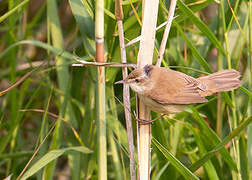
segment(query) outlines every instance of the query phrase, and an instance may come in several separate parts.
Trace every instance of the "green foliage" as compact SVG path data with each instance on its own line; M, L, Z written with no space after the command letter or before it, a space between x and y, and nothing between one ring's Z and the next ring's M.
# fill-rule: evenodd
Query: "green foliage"
M47 62L20 85L1 97L0 104L0 180L11 174L13 179L17 179L22 171L21 179L56 179L65 175L70 179L97 179L99 169L97 139L96 115L97 111L96 78L96 67L73 67L76 57L88 61L94 61L95 57L95 1L89 0L64 0L60 1L52 0L45 1L41 0L32 1L26 0L5 0L0 2L0 57L1 63L0 80L1 90L6 88L15 82L26 73L43 62ZM243 86L231 93L223 93L217 97L208 97L209 103L194 105L179 114L167 116L155 122L152 127L153 138L152 142L151 179L219 179L223 180L236 179L252 179L252 108L251 104L252 92L252 32L252 2L248 1L178 0L175 15L164 56L162 64L196 77L223 69L232 68L241 71ZM122 78L121 69L117 68L106 68L106 95L107 161L107 171L108 179L130 179L128 147L123 108L118 99L122 100L122 86L112 84ZM108 62L120 62L120 50L117 27L114 12L114 1L105 0L104 34L105 38L105 57ZM123 23L126 43L140 35L141 26L133 12L129 1L123 1L124 18ZM162 0L159 7L158 25L164 22L167 18L169 2ZM139 42L126 48L128 62L136 62ZM159 49L164 28L160 28L156 33L155 51ZM136 0L132 3L141 19L141 1ZM132 92L131 107L135 111L135 97ZM153 120L159 114L153 113ZM154 54L154 63L158 54ZM134 135L137 128L134 123Z

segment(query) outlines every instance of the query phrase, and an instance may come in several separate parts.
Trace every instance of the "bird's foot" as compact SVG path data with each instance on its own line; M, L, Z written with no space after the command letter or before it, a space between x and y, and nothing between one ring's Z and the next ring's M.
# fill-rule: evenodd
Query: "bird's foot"
M166 115L164 114L161 115L156 118L152 120L148 120L136 118L136 119L140 125L146 125L151 124L152 125L155 121L160 119L164 116Z
M152 125L154 121L152 120L148 120L136 118L136 119L140 125L147 125L151 124Z

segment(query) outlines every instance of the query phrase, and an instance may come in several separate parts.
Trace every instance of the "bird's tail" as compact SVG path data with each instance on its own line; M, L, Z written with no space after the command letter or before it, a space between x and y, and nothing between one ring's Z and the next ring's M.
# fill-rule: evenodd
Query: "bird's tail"
M241 85L241 81L239 80L240 74L238 71L232 69L230 70L224 70L214 73L210 75L198 78L199 81L206 86L206 91L199 90L199 93L203 96L207 96L217 92L225 91L229 91L237 88Z

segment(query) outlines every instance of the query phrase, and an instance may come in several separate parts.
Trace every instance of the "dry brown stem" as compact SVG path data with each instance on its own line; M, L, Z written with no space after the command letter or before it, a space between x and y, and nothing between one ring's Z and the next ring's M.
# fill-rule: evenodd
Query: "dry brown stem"
M154 45L156 29L157 18L159 1L157 0L151 1L143 1L143 10L144 8L143 17L143 23L141 31L141 37L139 51L138 56L137 67L141 68L147 64L152 64L152 61L154 49ZM150 167L151 167L150 163L151 155L150 151L151 139L151 124L144 125L137 123L137 143L138 165L138 180L150 180ZM137 101L138 103L138 107L137 111L138 119L150 120L150 111L141 101Z
M127 84L123 84L123 99L125 116L127 133L128 137L129 152L130 158L130 172L131 180L135 180L136 178L135 166L134 155L134 147L133 132L131 115L130 106L131 108L130 101L130 96L129 85ZM125 44L124 41L123 22L122 23L123 15L122 4L121 0L116 0L115 3L115 14L117 21L118 28L119 34L120 47L121 55L121 60L123 64L127 63L126 54ZM128 76L128 72L127 67L123 67L122 70L123 75L123 79L124 79Z

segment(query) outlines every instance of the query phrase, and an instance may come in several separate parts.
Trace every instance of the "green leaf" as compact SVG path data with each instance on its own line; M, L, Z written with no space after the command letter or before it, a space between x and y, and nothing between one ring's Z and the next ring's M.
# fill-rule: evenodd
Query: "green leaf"
M233 103L230 97L227 92L222 92L221 94L227 104L227 106L228 104L230 108L231 106L231 108L234 107Z
M91 153L92 151L85 147L81 146L76 146L78 147L72 147L61 149L53 150L49 152L46 154L30 167L22 177L21 180L24 180L30 177L40 170L42 168L46 166L46 165L65 153L69 153L71 151L75 151L80 152L86 154Z
M0 59L4 56L13 48L20 45L26 44L33 45L39 47L40 47L53 53L58 56L60 56L64 58L73 60L74 59L79 58L79 57L68 52L62 49L56 48L52 46L42 42L34 40L23 40L13 44L4 50L0 55ZM92 59L88 56L81 58L88 61Z
M202 130L207 136L212 144L215 145L219 144L221 141L219 137L217 135L209 126L199 114L199 113L193 106L189 106L190 108L193 112L193 116L197 121L199 123ZM223 147L220 151L220 153L222 157L225 161L232 169L237 171L237 167L236 164L230 155L228 151L224 148Z
M248 138L247 145L248 159L249 170L252 171L252 150L251 152L252 146L252 125L251 123L248 127L247 134Z
M163 146L154 138L152 138L152 142L166 158L167 159L168 159L173 166L187 179L195 180L199 180L200 179L196 176L185 166L175 157Z
M211 4L214 3L215 0L207 0L203 1L196 1L192 2L191 0L192 3L190 3L190 7L188 3L188 7L194 12L198 12L200 11ZM182 13L180 9L176 10L177 14L178 12L178 17L176 17L176 21L179 22L185 21L188 17L183 14Z
M190 125L187 126L193 133L198 146L201 158L205 153L207 153L207 151L204 144L199 132L198 132ZM211 161L210 160L208 161L204 164L203 165L207 173L210 180L218 180L219 178L217 174L216 170Z
M70 7L78 25L82 38L84 45L85 50L86 50L89 55L95 56L95 40L94 42L95 37L94 32L95 32L94 27L94 22L91 14L90 11L87 10L91 8L88 5L88 3L84 3L82 4L81 0L69 0Z
M0 17L0 23L10 16L11 15L13 14L18 10L28 3L30 0L25 0L23 1L18 5L9 11L5 13L5 14Z
M247 146L245 139L245 134L243 133L242 132L241 137L239 140L240 157L241 171L242 179L249 179L249 174L248 163L248 159L246 151L247 147L246 144Z
M249 98L252 98L252 92L247 89L243 86L242 85L239 89L241 90L249 96Z
M182 35L188 46L191 50L193 54L196 58L198 62L204 69L206 71L209 73L212 73L212 71L210 67L206 61L200 54L197 49L191 42L191 39L190 41L188 37L187 37L182 29L179 24L177 24L174 20L173 24L177 27L177 29L181 35Z
M208 37L208 38L216 47L225 57L226 55L226 54L224 49L221 44L215 36L210 30L199 18L194 15L193 11L189 8L180 0L178 0L177 3L177 4L179 8L182 12L185 15L190 19L192 23L196 25L198 28L204 35Z
M189 169L194 172L195 171L200 167L212 157L216 154L216 152L220 151L226 144L236 136L238 136L241 131L249 125L252 121L252 116L249 117L249 118L240 124L237 128L233 130L231 134L224 138L220 143L215 146L215 148L207 153L199 160L192 165Z

